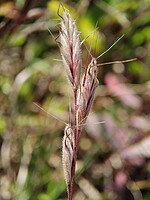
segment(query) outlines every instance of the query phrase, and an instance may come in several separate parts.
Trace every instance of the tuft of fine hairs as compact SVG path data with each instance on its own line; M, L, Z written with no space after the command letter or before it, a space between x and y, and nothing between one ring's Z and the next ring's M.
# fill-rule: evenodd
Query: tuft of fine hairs
M63 61L64 66L66 70L69 80L75 91L77 89L79 85L81 69L81 57L80 38L80 34L77 30L76 27L76 23L71 17L68 11L64 10L63 13L62 20L60 26L61 27L60 34L60 50Z

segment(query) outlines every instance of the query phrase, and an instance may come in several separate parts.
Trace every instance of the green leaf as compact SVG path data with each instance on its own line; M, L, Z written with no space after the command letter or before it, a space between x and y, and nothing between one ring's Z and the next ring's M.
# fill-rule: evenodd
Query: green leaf
M49 200L50 198L48 194L41 193L38 197L38 200Z
M128 64L128 68L129 72L133 74L134 75L140 75L143 70L143 69L142 65L138 62L132 62Z
M15 34L10 38L9 43L11 45L17 47L18 46L22 46L26 40L26 38L25 34L22 34L17 32L17 34Z
M6 126L6 122L5 121L2 117L1 115L0 118L0 133L1 133L5 130Z
M95 24L93 22L90 17L86 16L83 16L79 21L79 30L80 30L82 34L81 35L83 39L87 37L86 42L88 45L95 53L101 51L103 48L103 44L102 35L98 32L100 31L96 30Z
M61 193L64 192L64 191L66 187L65 181L59 182L60 183L52 181L50 182L49 182L48 186L48 190L49 198L55 200L57 200Z

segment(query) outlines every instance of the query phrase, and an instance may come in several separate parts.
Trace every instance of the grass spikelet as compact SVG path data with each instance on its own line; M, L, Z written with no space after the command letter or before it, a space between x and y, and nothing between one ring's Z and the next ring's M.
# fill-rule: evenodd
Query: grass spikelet
M60 35L60 50L65 68L69 79L75 91L77 89L79 85L81 69L81 56L80 41L79 37L80 35L76 27L76 23L71 17L69 13L65 10L64 9L62 20L60 26L61 26Z
M91 62L90 63L86 69L83 76L81 84L81 87L79 91L78 90L77 101L78 113L80 113L80 118L79 120L83 122L83 119L86 119L89 113L94 101L94 97L96 86L97 88L99 81L98 83L97 74L97 62L95 58L92 58Z
M64 131L64 135L62 143L62 159L64 174L65 180L67 185L69 185L71 182L71 172L73 157L73 141L74 143L73 134L73 130L68 126L67 125Z

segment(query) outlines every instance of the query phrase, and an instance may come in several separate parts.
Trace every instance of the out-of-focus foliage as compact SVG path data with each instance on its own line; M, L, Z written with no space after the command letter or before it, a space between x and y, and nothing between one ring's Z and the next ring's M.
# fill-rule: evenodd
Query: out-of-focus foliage
M150 199L150 99L150 0L140 0L96 0L92 1L84 0L62 2L63 6L69 10L74 19L76 19L78 28L81 33L81 40L85 40L82 47L83 67L85 68L90 60L89 50L96 57L107 49L123 34L126 34L119 43L97 61L101 63L132 58L138 58L133 62L99 67L99 78L100 84L96 92L96 99L93 107L93 111L88 119L79 143L77 167L77 176L74 195L74 200L84 199L95 200L112 200L125 199L146 200ZM68 106L72 98L72 94L66 78L65 72L61 62L53 59L61 59L57 43L60 17L62 10L59 1L1 0L0 5L0 153L0 199L5 200L47 200L66 199L66 191L61 164L61 144L64 126L63 122L50 116L35 106L32 102L38 102L47 112L51 113L64 121L68 123ZM94 124L98 121L106 121L101 124Z

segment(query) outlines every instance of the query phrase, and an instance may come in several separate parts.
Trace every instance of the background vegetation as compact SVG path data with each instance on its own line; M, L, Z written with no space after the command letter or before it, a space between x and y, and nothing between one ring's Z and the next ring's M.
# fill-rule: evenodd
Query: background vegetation
M150 154L150 0L126 0L122 1L116 0L77 0L75 1L64 1L63 4L77 21L77 25L83 39L87 37L85 44L94 56L98 56L116 41L121 35L125 34L122 40L111 50L99 59L99 63L111 61L128 59L137 57L136 61L124 64L115 64L99 68L99 78L100 84L96 91L96 97L92 112L85 126L79 143L77 169L77 175L74 196L74 200L106 200L150 200L150 164L149 160ZM57 13L59 1L34 0L0 0L0 153L0 200L47 200L66 199L67 195L61 165L61 144L64 126L62 122L51 117L36 107L32 102L37 102L46 110L68 123L68 106L72 96L70 88L66 79L62 63L53 59L61 59L57 43L48 31L49 29L56 38L58 34L60 18ZM88 51L83 44L83 68L87 65L90 59ZM105 120L104 124L95 125L95 122Z

